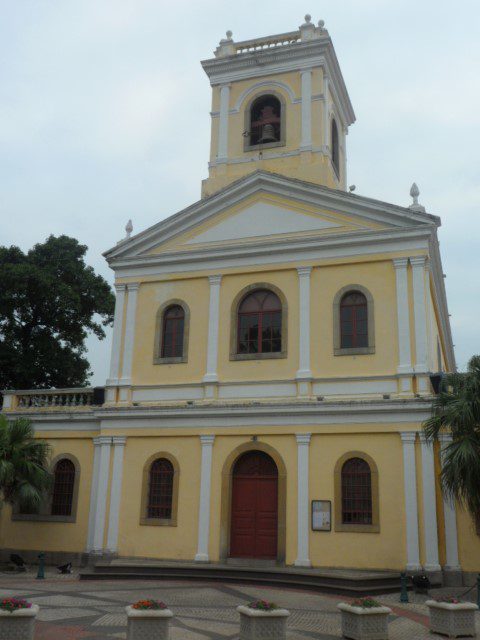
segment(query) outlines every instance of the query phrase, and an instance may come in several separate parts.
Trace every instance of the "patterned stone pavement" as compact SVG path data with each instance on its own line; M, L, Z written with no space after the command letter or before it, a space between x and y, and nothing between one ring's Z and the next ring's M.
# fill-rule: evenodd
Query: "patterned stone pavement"
M341 637L340 618L335 605L345 597L289 589L238 584L202 582L172 581L95 581L79 582L76 576L60 576L47 571L46 580L36 580L33 574L14 574L0 573L0 597L21 596L41 606L36 629L35 640L76 640L82 638L93 640L126 639L126 624L125 605L143 598L153 598L165 601L175 614L171 634L171 640L233 640L238 637L239 619L235 607L240 604L259 598L271 600L292 611L288 623L288 640L333 640ZM428 613L424 604L425 596L410 595L411 604L401 606L398 594L390 594L377 598L393 610L389 625L389 640L419 640L441 638L428 632ZM480 639L480 615L477 621L477 635Z

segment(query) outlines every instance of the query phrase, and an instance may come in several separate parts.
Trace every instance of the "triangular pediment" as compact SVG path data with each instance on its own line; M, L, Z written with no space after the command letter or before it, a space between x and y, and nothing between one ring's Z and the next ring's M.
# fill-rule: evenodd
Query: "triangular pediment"
M150 256L166 253L213 249L222 246L243 246L247 244L308 237L335 237L408 228L436 224L437 217L427 214L413 212L405 208L374 200L264 172L258 172L241 179L215 194L166 219L132 238L121 242L105 254L109 260Z

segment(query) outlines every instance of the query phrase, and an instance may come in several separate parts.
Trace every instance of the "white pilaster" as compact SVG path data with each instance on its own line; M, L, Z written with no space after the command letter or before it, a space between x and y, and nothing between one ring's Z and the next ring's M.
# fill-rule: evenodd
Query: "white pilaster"
M398 374L404 374L413 373L411 358L410 333L409 307L408 294L408 280L407 276L408 258L400 258L392 260L395 269L396 281L397 322L399 360L397 370ZM411 388L409 377L401 379L401 391L408 392Z
M341 178L344 190L347 188L347 144L346 137L348 133L348 129L346 126L342 128L343 133L341 146L342 156L342 171Z
M217 370L218 348L219 311L219 309L221 275L209 276L210 290L208 329L207 360L206 372L204 376L203 381L207 383L218 382Z
M211 483L212 452L215 435L201 435L200 438L202 448L201 465L200 494L199 508L198 541L197 552L195 556L195 561L200 562L209 562L209 535L210 517Z
M420 434L422 465L422 480L424 527L425 559L424 569L427 571L436 571L440 570L438 551L438 538L437 525L436 502L435 470L434 467L434 453L433 446L427 442L423 433Z
M107 381L107 385L113 385L118 384L120 359L121 337L122 339L124 307L126 286L125 284L115 284L116 295L113 330L111 353L109 378Z
M112 480L110 498L110 503L109 518L107 540L107 550L111 553L116 553L118 549L118 538L120 507L123 469L124 449L126 441L126 436L112 436L113 452L113 463Z
M323 148L326 154L329 146L330 133L329 126L329 81L328 76L326 76L324 71L323 88L323 93L324 97L323 106Z
M301 135L301 150L311 150L312 146L312 120L311 115L312 93L312 71L310 69L301 71L301 112L302 116Z
M296 374L296 379L312 379L312 373L310 367L310 279L312 267L298 267L297 270L299 278L299 368Z
M419 550L419 537L416 476L415 445L416 432L400 432L403 449L403 461L404 485L406 520L406 540L407 560L406 569L410 571L416 571L421 570Z
M420 374L428 372L428 344L427 321L426 298L426 256L410 257L410 262L412 266L413 280L414 323L415 331L415 344L416 352L415 373ZM424 392L428 391L428 381L426 376L417 376L419 385L418 392Z
M108 486L110 460L111 436L100 436L94 439L94 443L99 447L99 455L98 478L97 492L93 536L92 553L101 555L105 549L103 544L104 538L105 522Z
M139 283L128 283L127 288L128 294L125 327L124 347L123 354L122 373L120 383L124 385L131 385L131 374L133 357L133 353L135 333L135 325L137 302L137 295L139 287Z
M99 438L97 437L93 439L94 448L93 465L91 485L89 511L89 518L87 536L87 542L86 551L91 552L93 548L95 525L98 491L98 483L100 464L100 445Z
M455 501L443 493L443 502L446 550L446 564L443 568L447 571L461 571L461 567L459 562L457 528ZM443 466L443 460L444 450L452 440L451 434L441 434L439 438L441 445L441 458Z
M217 162L226 162L228 155L228 127L229 111L230 89L230 84L221 85L220 92L220 103L219 126L218 141L217 158Z
M297 500L298 504L297 523L297 558L295 561L295 566L310 567L311 563L309 557L309 445L312 434L296 434L298 466L298 491Z

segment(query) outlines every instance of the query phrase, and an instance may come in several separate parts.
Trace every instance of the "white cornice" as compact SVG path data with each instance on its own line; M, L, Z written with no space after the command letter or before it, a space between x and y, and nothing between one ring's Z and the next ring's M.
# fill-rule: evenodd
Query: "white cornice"
M199 201L131 238L128 242L107 251L104 255L112 266L116 258L135 257L150 250L161 242L166 242L179 235L200 225L220 212L241 202L252 195L263 192L281 196L308 204L364 219L404 228L417 225L424 227L438 226L440 222L439 218L428 214L412 212L409 208L401 207L369 198L353 195L340 190L332 189L277 174L262 171L258 171L242 178L209 197Z
M215 58L202 61L202 65L209 78L212 85L279 73L287 71L307 69L319 66L323 67L333 84L344 123L350 126L356 119L330 36L326 35L317 39L304 42L296 42L290 45L257 51L237 54L222 58Z
M71 419L71 414L65 413L52 414L28 413L37 431L64 431L67 435L69 431L100 431L114 428L118 430L141 428L153 429L166 428L208 428L267 427L289 427L303 425L313 426L334 425L344 425L346 430L351 430L351 425L374 424L395 425L409 423L419 424L430 416L431 402L425 399L410 400L314 402L302 403L272 403L233 405L213 405L178 407L167 406L103 408L95 409L88 418L84 417L82 422ZM16 417L26 414L13 411L9 416Z

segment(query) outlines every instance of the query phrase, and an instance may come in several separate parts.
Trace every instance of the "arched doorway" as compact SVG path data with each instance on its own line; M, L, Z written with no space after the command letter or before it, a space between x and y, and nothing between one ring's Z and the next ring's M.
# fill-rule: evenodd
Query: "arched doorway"
M230 557L240 557L273 559L277 558L278 504L278 470L274 461L266 452L255 450L246 452L238 458L233 468L232 483L230 540Z

